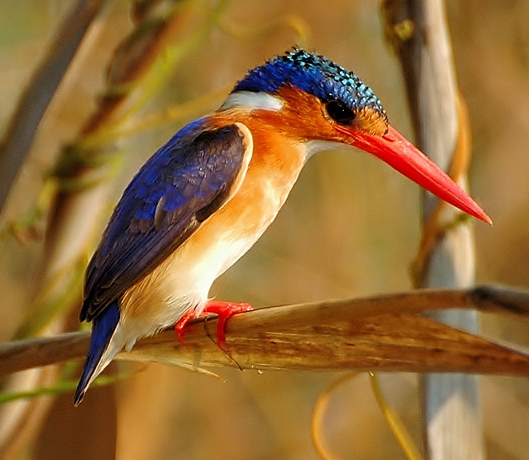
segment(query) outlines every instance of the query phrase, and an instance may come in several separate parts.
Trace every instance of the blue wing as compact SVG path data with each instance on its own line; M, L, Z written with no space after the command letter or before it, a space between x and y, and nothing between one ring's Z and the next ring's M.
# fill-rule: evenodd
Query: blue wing
M207 129L201 119L178 133L148 160L130 183L116 207L105 231L102 240L87 269L85 284L85 299L80 316L81 320L91 320L97 316L129 288L149 273L189 237L201 223L224 204L239 173L245 153L245 134L234 124L214 129Z

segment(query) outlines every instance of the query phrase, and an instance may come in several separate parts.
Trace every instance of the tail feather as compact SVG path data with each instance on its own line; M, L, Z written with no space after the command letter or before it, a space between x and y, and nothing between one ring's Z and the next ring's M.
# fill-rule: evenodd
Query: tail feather
M108 363L103 362L103 358L117 327L120 317L118 300L111 304L98 316L94 320L90 345L83 371L77 388L75 394L74 403L76 407L81 402L88 387Z

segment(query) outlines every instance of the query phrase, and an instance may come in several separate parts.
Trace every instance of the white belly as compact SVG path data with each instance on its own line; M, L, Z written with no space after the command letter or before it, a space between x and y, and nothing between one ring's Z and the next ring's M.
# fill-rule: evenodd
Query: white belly
M179 248L152 272L124 294L121 303L122 321L135 337L153 334L159 330L174 324L190 309L195 309L197 315L201 313L208 299L208 294L213 282L250 249L274 219L284 201L271 196L264 199L265 205L257 203L238 213L235 219L229 215L217 217L213 216Z

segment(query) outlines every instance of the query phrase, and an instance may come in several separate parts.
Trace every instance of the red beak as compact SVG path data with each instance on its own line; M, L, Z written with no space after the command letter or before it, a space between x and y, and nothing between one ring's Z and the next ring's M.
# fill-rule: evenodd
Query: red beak
M343 133L353 137L352 145L376 156L401 173L435 195L470 215L492 225L492 220L468 194L451 179L448 175L390 125L387 132L384 136L349 130L339 125L335 125L336 129Z

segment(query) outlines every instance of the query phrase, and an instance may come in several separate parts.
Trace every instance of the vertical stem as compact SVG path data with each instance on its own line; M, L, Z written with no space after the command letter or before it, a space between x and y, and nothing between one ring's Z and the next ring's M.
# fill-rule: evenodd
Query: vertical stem
M386 32L399 56L404 76L418 147L445 170L449 170L453 160L453 154L462 155L468 148L464 141L467 127L458 107L458 95L450 43L447 30L443 0L387 0L384 4ZM479 399L479 384L477 376L457 374L426 374L421 379L424 422L425 448L427 458L436 460L453 458L480 459L484 457ZM453 225L458 215L454 208L445 205L440 211L438 200L431 194L423 192L423 222L426 233L433 233L435 243L420 262L420 270L416 279L416 287L468 287L474 283L474 266L473 233L469 225ZM445 311L431 314L432 318L475 333L479 329L477 313L465 311ZM462 170L456 179L462 187L466 185L466 171Z

